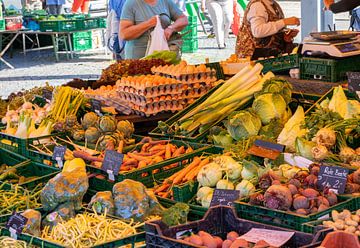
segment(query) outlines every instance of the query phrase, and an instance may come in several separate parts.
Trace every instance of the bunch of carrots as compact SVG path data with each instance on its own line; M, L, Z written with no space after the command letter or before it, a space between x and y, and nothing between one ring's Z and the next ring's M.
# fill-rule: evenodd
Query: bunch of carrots
M201 168L206 165L211 161L208 157L194 157L192 162L187 166L183 169L174 174L168 178L161 184L154 188L154 193L159 196L165 198L169 198L172 194L172 187L175 185L179 185L195 180Z

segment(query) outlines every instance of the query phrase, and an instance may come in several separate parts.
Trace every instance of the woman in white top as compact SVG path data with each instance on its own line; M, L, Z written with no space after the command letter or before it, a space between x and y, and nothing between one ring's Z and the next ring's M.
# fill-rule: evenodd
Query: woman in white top
M202 0L201 5L202 11L205 11L205 7L207 8L212 22L219 49L224 49L226 45L225 41L228 37L233 18L233 8L234 0Z
M275 0L251 0L248 4L244 14L243 22L237 37L236 50L237 57L243 57L252 56L255 48L263 48L276 49L282 52L286 52L290 46L286 43L292 43L292 38L297 35L296 31L286 34L283 32L284 28L290 25L300 25L300 21L297 17L284 18L284 15L280 6Z

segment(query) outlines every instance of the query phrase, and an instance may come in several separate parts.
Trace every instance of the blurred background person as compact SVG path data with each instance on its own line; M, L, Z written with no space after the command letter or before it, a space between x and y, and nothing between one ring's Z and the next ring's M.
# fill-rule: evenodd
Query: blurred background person
M233 19L233 12L234 0L202 0L201 4L201 8L203 13L207 7L213 26L216 40L217 40L218 46L219 49L223 49L227 46L225 40L228 38L230 29Z
M46 0L46 4L47 10L50 15L60 15L62 12L62 7L65 3L65 0Z
M72 11L73 13L77 13L82 12L80 13L87 14L89 11L89 5L90 1L88 0L74 0L72 7Z

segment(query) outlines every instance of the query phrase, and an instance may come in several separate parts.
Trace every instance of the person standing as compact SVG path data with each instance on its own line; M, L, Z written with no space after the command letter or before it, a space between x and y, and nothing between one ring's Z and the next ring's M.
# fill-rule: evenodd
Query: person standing
M236 49L235 48L237 56L241 58L245 57L252 56L256 48L274 49L282 53L289 53L293 49L292 38L296 36L298 32L295 30L287 34L284 32L284 28L290 25L300 25L300 20L295 17L284 18L283 12L279 4L274 0L251 0L248 4L245 11L242 24L237 36Z
M74 13L78 13L80 9L81 13L86 14L89 12L89 0L74 0L72 7L72 12Z
M51 15L60 15L62 12L62 5L66 4L65 3L65 0L46 0L46 4L48 13Z
M233 8L234 0L202 0L201 4L201 8L204 13L206 7L207 8L214 28L215 35L218 45L218 49L223 49L227 46L225 40L228 38L230 29L233 19Z

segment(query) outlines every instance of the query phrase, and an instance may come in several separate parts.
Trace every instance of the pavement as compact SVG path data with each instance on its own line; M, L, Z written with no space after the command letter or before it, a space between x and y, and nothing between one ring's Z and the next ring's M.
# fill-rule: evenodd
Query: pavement
M19 50L15 50L13 58L9 58L7 53L4 58L13 65L16 69L9 69L0 61L0 96L3 98L7 97L10 93L32 88L36 86L41 86L47 83L51 85L58 85L66 83L74 78L89 79L98 79L102 70L112 63L113 63L111 54L105 54L103 50L89 51L78 53L73 60L67 60L65 55L60 55L60 62L56 62L54 57L53 50L47 50L27 52L26 56ZM228 39L226 49L218 49L215 38L208 38L202 35L198 38L199 44L199 48L197 52L193 53L184 53L182 58L191 64L204 63L207 58L212 62L224 60L234 53L236 38L233 36Z

